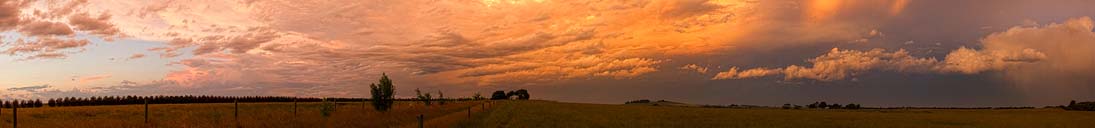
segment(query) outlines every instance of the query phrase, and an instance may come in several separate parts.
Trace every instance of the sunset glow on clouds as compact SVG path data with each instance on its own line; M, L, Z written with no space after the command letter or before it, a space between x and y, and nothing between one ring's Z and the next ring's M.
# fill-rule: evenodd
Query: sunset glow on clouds
M75 95L142 95L175 94L333 96L366 97L365 86L383 73L393 75L400 93L419 88L451 91L459 95L513 88L569 88L580 91L586 84L627 83L622 81L647 81L651 84L684 81L705 81L702 85L734 86L722 82L759 80L774 84L852 81L878 72L933 75L953 75L1004 74L1000 80L1022 85L1041 84L1035 80L1053 79L1068 87L1091 88L1095 62L1095 35L1090 18L1095 11L1074 6L1049 8L1056 5L988 4L984 6L1020 7L1010 11L1030 13L1011 18L982 17L978 20L949 21L987 26L963 26L980 33L952 34L932 23L912 24L903 21L948 20L911 18L945 14L925 10L944 1L892 0L659 0L595 1L573 0L465 0L439 1L415 0L342 0L322 1L262 0L74 1L55 0L21 1L6 0L0 8L0 30L5 31L0 49L8 64L2 70L37 72L44 75L21 75L11 72L0 73L0 87L9 87L4 98L27 98ZM563 96L573 93L544 91L544 97L571 100ZM44 64L60 67L78 67L72 70L45 70ZM782 53L778 56L760 56L791 49L811 49ZM1038 17L1061 12L1077 13L1068 16ZM803 61L788 62L757 58L786 58ZM934 32L914 31L924 27L940 29ZM929 36L933 32L964 36ZM574 99L591 102L610 102L605 99L592 100ZM1064 5L1084 5L1076 3L1049 1ZM47 85L41 88L22 89L22 87ZM1065 97L1094 97L1078 94ZM984 11L968 11L972 16Z

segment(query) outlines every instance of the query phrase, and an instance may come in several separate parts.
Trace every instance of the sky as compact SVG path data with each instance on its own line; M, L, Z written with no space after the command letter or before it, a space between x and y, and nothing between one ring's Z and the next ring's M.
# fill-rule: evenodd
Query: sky
M613 104L640 99L660 99L699 104L750 104L755 105L806 104L818 101L862 104L866 106L944 106L948 107L1061 105L1071 100L1095 100L1095 7L1095 1L1085 0L154 0L126 1L50 0L0 0L0 98L5 99L33 99L78 96L138 95L248 95L318 97L368 97L368 86L385 73L395 81L396 97L412 97L414 89L448 94L452 97L468 97L475 93L486 95L497 90L528 89L533 99Z

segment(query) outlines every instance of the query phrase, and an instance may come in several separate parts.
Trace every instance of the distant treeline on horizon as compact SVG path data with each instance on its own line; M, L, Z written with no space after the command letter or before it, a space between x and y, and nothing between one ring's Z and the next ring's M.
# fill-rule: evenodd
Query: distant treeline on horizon
M372 100L369 98L343 98L331 97L327 98L307 97L271 96L214 96L202 95L198 96L188 95L186 96L108 96L76 97L51 98L43 102L39 99L31 100L5 100L1 103L3 108L9 108L18 107L22 108L50 106L51 107L74 106L120 105L139 104L145 104L147 99L147 104L176 104L199 103L222 103L245 102L321 102L325 99L334 102L362 102ZM462 101L474 99L468 98L458 98L454 99L431 99L434 100ZM414 98L398 98L394 101L420 101L420 99Z

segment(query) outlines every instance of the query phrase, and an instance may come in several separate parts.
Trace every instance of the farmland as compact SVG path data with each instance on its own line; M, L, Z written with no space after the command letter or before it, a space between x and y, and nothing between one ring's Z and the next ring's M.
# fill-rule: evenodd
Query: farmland
M502 102L488 114L478 115L472 120L459 124L460 127L1086 127L1095 126L1095 112L1085 111L1066 111L1059 109L970 109L966 110L944 109L862 109L858 110L792 109L765 108L745 109L653 106L617 105L565 103L545 101L523 101L521 102Z
M418 115L425 115L424 123L426 127L1076 127L1095 126L1095 112L1085 111L1066 111L1059 109L865 109L854 110L753 108L748 109L730 108L709 108L684 106L617 105L570 103L530 100L506 100L502 101L472 101L450 102L446 104L425 106L420 102L398 101L388 112L379 112L360 102L339 102L330 116L323 116L320 102L300 102L294 115L293 103L239 103L238 124L234 115L234 103L168 104L153 104L149 106L149 123L144 123L144 105L119 105L63 107L19 108L18 127L418 127ZM7 127L12 125L11 109L4 109L0 115L0 126ZM471 118L467 116L471 109Z
M144 105L121 105L99 106L25 108L18 109L18 127L25 127L166 127L313 127L417 127L417 115L423 114L428 121L426 126L445 125L450 125L459 120L466 119L469 108L474 112L480 112L484 102L451 102L445 105L437 105L425 106L418 102L396 102L395 107L387 112L377 112L369 105L363 106L362 102L339 102L334 112L328 117L324 117L321 112L321 103L315 102L302 102L297 105L297 113L293 112L293 103L239 103L238 126L234 114L234 103L176 104L154 104L149 106L149 124L144 124ZM6 127L12 126L12 109L4 109L0 114L1 126Z

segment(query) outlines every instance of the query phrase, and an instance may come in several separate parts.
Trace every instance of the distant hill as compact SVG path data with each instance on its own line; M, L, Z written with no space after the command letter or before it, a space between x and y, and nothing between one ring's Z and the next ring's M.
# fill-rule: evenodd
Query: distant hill
M666 106L685 107L697 107L700 105L696 105L678 102L662 100L654 101L647 100L645 99L641 99L643 100L638 100L625 102L625 105L633 105L652 106Z

